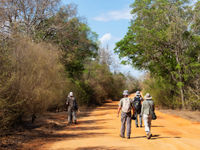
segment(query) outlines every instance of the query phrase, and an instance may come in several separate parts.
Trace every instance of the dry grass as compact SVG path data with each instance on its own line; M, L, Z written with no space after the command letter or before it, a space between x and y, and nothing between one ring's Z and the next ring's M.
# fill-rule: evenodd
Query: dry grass
M160 112L166 113L178 116L195 122L200 122L200 111L195 111L183 110L179 110L165 109L159 109Z

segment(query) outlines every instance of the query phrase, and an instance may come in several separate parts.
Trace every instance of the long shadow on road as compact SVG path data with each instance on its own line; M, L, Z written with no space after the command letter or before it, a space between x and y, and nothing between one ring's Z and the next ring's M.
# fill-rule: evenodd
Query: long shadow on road
M157 135L153 135L151 139L149 140L153 140L167 138L177 138L175 139L180 138L182 137L165 137L158 134ZM137 137L132 137L133 139L136 138L146 138L146 136L135 136Z

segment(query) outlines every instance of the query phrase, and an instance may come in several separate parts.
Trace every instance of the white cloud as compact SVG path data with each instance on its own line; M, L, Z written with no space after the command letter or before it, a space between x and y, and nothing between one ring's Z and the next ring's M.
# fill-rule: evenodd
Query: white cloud
M102 45L112 44L112 45L121 40L121 38L113 36L111 33L106 33L98 40L100 41Z
M110 21L115 21L123 19L130 20L131 18L130 10L129 8L127 9L127 8L125 9L113 11L110 11L106 13L104 13L94 18L93 19L97 21L101 21L105 22Z
M103 35L100 39L100 40L102 44L108 42L110 39L111 41L112 36L111 33L107 33Z

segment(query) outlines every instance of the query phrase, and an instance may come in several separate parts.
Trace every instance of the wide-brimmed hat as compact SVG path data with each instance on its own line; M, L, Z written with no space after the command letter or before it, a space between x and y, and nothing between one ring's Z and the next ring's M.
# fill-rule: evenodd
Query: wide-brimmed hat
M145 99L152 99L151 95L148 93L147 92L144 98Z
M72 97L73 96L73 92L70 92L69 95L70 96Z
M124 90L123 93L124 96L130 95L128 93L128 90Z
M138 96L142 95L140 93L140 91L136 91L136 95Z

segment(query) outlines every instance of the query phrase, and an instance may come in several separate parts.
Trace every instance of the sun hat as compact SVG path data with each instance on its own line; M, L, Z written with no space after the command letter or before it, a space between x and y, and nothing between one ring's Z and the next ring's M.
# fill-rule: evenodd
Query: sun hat
M140 91L136 91L136 95L138 96L142 95L140 93Z
M73 96L73 92L70 92L69 95L70 96L72 97Z
M123 93L124 96L130 95L128 93L128 90L124 90Z
M144 98L145 99L152 99L151 95L148 93L147 92Z

